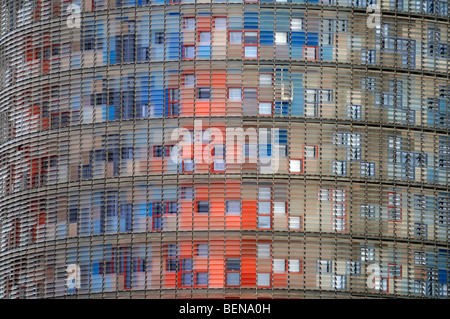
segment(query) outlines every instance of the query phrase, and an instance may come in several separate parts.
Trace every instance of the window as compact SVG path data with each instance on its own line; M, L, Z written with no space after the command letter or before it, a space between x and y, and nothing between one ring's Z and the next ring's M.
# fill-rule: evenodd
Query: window
M177 271L178 269L177 249L177 245L173 244L168 244L167 247L167 254L166 267L166 271L173 272Z
M333 275L332 278L332 284L331 288L334 289L338 290L342 290L346 289L346 276L344 275Z
M372 65L374 65L376 62L376 51L374 50L365 50L361 52L361 63Z
M306 91L305 104L305 116L308 116L313 117L317 116L318 111L319 99L319 95L318 97L319 90L313 89L307 89Z
M209 213L209 202L207 201L198 201L197 204L197 212L200 213Z
M241 201L237 200L230 200L226 201L226 214L229 215L240 215L241 213Z
M210 99L211 95L211 89L208 87L201 87L199 88L198 89L198 99Z
M187 45L185 46L184 47L184 59L194 59L195 57L195 46L191 45Z
M294 31L299 31L303 30L303 19L301 18L292 18L291 23L291 30Z
M333 163L332 172L333 174L343 176L347 175L347 163L344 161L334 161Z
M168 116L178 116L179 114L179 89L169 89L169 94L168 109L168 113L167 111Z
M348 261L346 265L346 271L348 275L360 275L361 273L361 264L360 262L352 261Z
M362 78L361 81L362 91L375 91L376 87L376 79L374 78Z
M291 159L290 162L290 172L293 173L302 173L303 170L302 165L302 160L298 159Z
M259 187L258 204L258 228L263 229L271 229L272 224L271 219L272 212L271 201L272 196L271 193L271 187Z
M160 158L166 156L168 156L167 152L168 148L161 145L158 145L153 147L153 156L156 158Z
M361 247L361 262L368 262L375 261L375 249L370 247Z
M226 30L227 26L227 18L225 17L215 17L214 20L214 28L218 30Z
M193 199L193 194L194 192L193 187L182 187L182 199L187 200Z
M287 44L288 40L288 36L287 32L276 32L275 35L275 43L276 45L280 45Z
M262 202L261 200L258 204L258 228L263 229L271 229L271 205L270 201Z
M240 88L229 88L229 93L228 97L230 100L237 101L241 101L242 97L242 89Z
M181 265L180 270L181 268L180 275L181 279L180 281L180 285L185 287L192 286L193 281L192 274L193 267L192 263L192 259L186 258L184 258L180 260Z
M240 273L241 263L239 258L227 258L226 261L226 285L229 286L239 286L240 284Z
M244 33L244 58L257 58L258 56L258 32L251 31L247 31L245 32Z
M197 272L196 274L195 285L199 287L206 287L208 284L208 273L206 272Z
M154 44L160 45L164 44L164 32L155 32L154 37Z
M193 74L185 74L184 79L184 85L187 87L194 87L195 85L195 75Z
M318 260L317 265L317 272L321 274L332 273L333 269L333 262L330 260Z
M273 205L273 210L274 214L286 214L286 202L274 202Z
M163 230L162 229L162 215L163 211L162 208L163 206L161 202L153 202L152 205L151 210L152 208L152 230L157 231Z
M272 112L273 106L272 102L260 102L259 105L259 114L262 115L272 115Z
M388 264L388 274L389 278L398 278L402 277L402 267L401 265L393 264Z
M317 61L318 59L318 47L316 46L304 46L303 53L303 57L308 61Z
M388 221L396 222L400 222L402 219L402 194L400 193L394 193L390 192L389 194L388 192Z
M245 88L243 89L244 95L244 101L256 101L258 97L258 92L257 88Z
M322 44L325 46L331 46L333 43L334 36L335 30L335 20L329 19L325 19L323 20L322 39Z
M167 202L165 203L166 207L166 214L173 215L178 213L177 204L177 202L175 201L170 201L172 202Z
M209 248L208 244L203 243L199 244L201 243L197 244L197 256L202 257L208 257Z
M232 44L241 44L243 39L242 32L240 31L233 31L229 32L229 43Z
M288 263L289 271L289 272L294 273L300 273L301 271L301 261L298 259L289 259Z
M302 225L301 221L301 217L299 216L290 216L289 219L289 228L295 230L300 230Z
M376 217L376 208L374 205L370 205L362 204L360 206L361 217L364 218L372 219Z
M304 157L307 158L317 158L318 152L318 148L317 146L305 145L304 148Z
M269 273L258 273L257 276L257 285L260 287L270 287L271 285L271 274Z
M259 77L259 82L260 86L271 86L273 85L272 80L272 74L260 74Z
M207 44L209 45L211 41L211 32L199 32L199 43L202 44Z
M348 105L347 108L347 117L353 120L361 120L362 115L361 114L362 110L361 105Z
M276 273L285 273L286 271L286 260L284 259L274 259L273 262L273 272Z
M194 30L196 26L196 19L192 17L186 17L184 20L184 28L190 30Z
M271 249L270 244L260 243L258 243L257 246L257 258L262 259L266 259L271 258L271 252L270 254Z
M375 177L375 163L361 162L361 170L360 172L362 177L368 177L372 178Z
M338 20L338 31L341 32L348 32L348 20Z

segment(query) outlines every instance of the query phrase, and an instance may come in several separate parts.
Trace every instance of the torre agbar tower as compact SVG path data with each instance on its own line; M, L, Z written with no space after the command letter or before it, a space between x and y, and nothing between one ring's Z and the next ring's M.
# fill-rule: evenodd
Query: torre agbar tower
M449 1L443 0L97 0L0 0L0 298L237 298L448 298L450 277L450 192L449 188L450 144L450 40Z

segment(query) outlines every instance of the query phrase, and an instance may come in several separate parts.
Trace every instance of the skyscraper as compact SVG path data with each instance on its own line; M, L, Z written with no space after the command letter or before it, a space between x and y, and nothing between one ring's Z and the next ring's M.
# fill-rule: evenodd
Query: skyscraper
M447 0L62 0L0 0L0 298L90 297L95 298L219 298L228 297L255 298L448 297L450 253L449 240L450 210L449 169L450 162L449 111L450 81L449 12Z

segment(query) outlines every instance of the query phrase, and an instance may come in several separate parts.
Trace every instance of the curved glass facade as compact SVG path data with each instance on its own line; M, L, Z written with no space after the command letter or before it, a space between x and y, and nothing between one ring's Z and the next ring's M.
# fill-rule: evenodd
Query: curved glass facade
M0 0L0 298L50 298L57 297L131 298L301 298L414 297L447 298L449 293L450 161L450 52L448 0L273 0L269 1L151 0Z

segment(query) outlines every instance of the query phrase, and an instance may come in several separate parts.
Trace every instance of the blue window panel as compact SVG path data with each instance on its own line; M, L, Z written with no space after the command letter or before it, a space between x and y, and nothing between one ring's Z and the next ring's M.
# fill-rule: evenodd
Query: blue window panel
M116 107L114 106L109 106L108 109L108 120L111 121L112 121L116 119L115 116L115 111ZM104 107L105 109L107 108L105 107Z
M273 46L274 42L274 32L272 31L260 31L260 45L266 45Z
M91 291L94 292L101 292L103 288L103 279L101 275L94 275L92 276L91 287Z
M325 61L332 61L333 59L333 47L322 47L320 51L322 56L322 60Z
M256 12L244 12L244 29L247 30L257 30L258 28L258 13Z
M273 46L274 42L274 15L273 11L269 12L261 12L260 19L261 19L260 24L260 44L263 45L268 45Z
M308 32L307 37L307 45L312 46L318 46L319 44L319 37L318 33L314 33Z
M93 223L94 228L93 231L94 235L97 234L102 234L103 232L103 222L100 220L94 220Z
M144 203L140 203L142 204L137 204L137 215L140 217L145 217L147 215L148 209L148 205Z
M287 130L279 130L278 133L278 143L283 145L287 145L288 141L288 134Z
M293 85L293 98L291 102L291 115L294 116L302 116L304 111L303 107L304 103L304 91L302 78L302 74L298 73L293 73L291 74L291 78Z
M276 15L276 31L281 31L286 32L290 31L290 23L291 19L290 12L286 11L278 11Z
M274 0L260 0L261 3L274 3Z
M178 60L180 57L180 39L179 32L169 32L171 33L166 33L167 37L167 42L166 59L169 60Z
M274 114L280 116L288 116L289 114L289 103L287 102L281 102L277 101L279 102L275 102L274 107Z
M198 58L201 59L209 59L211 55L211 46L209 45L199 45L197 46L198 54Z
M114 286L113 285L111 276L105 276L104 279L104 286L105 290L112 290L113 288L114 287L115 289L115 283L114 281Z
M230 17L229 18L229 30L242 30L243 25L243 21L242 16L232 16Z
M151 217L153 216L153 204L152 202L148 204L148 216Z
M439 283L450 283L450 278L448 277L448 273L446 269L439 269Z
M99 270L100 264L98 263L93 263L92 266L92 275L99 275Z
M305 45L306 40L305 36L305 32L291 32L291 55L292 59L294 59L298 60L303 58L303 49Z
M150 96L151 100L150 104L151 108L150 113L150 117L155 118L163 117L164 96L163 79L163 74L160 70L153 73L158 75L151 75L151 92Z

